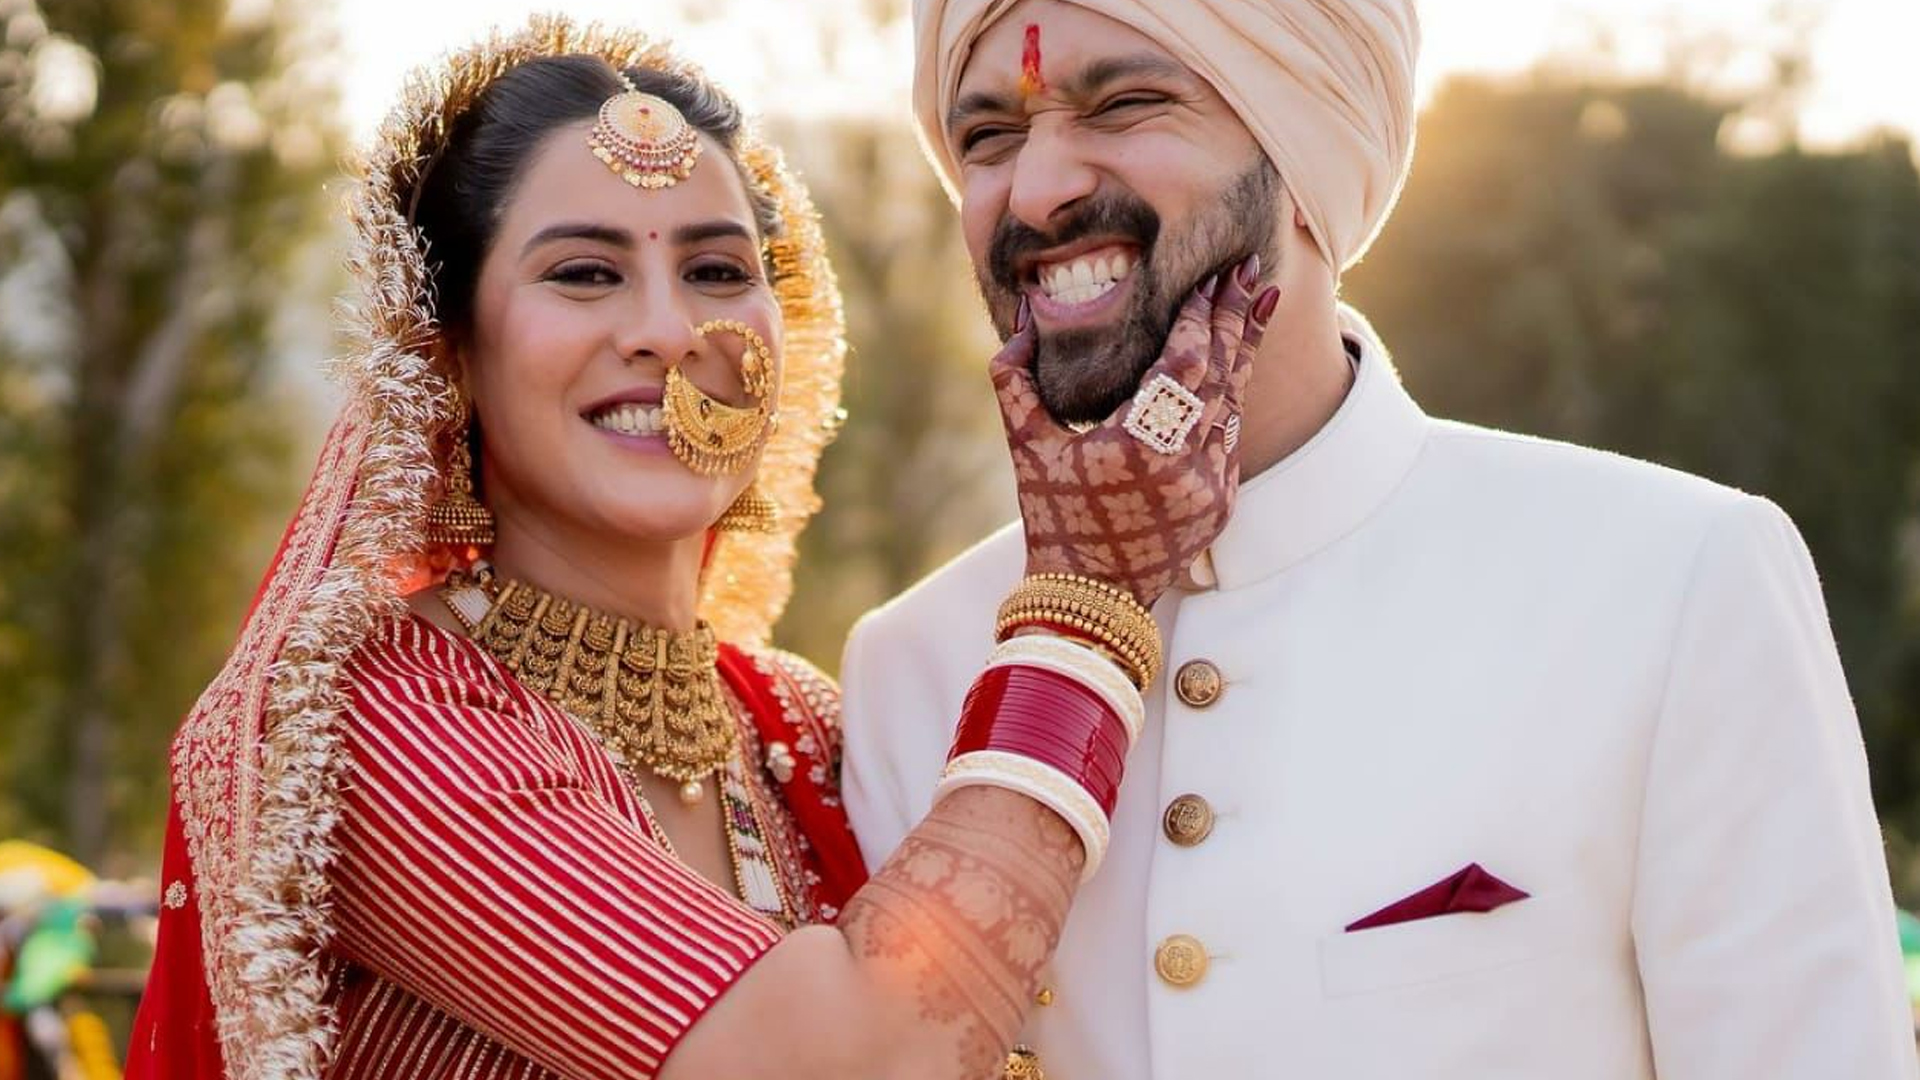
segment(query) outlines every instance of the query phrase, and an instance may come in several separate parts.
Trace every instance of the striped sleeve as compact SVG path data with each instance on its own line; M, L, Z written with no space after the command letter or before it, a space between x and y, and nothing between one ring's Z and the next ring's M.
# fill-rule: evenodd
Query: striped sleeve
M779 930L669 856L587 784L527 718L524 709L450 639L405 622L390 637L361 650L350 670L347 732L352 764L342 797L333 883L337 951L553 1072L574 1080L653 1076L677 1041L750 965L778 941Z

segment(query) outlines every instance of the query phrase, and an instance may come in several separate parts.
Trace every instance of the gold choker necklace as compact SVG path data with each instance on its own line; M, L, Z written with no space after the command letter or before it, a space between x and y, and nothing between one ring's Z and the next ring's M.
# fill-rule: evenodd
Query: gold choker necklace
M480 563L472 573L455 571L441 591L441 598L474 639L530 689L591 726L608 748L627 762L679 782L682 803L696 805L705 795L704 779L724 768L734 755L739 736L717 672L718 647L712 628L703 622L689 632L669 632L599 612L518 581L498 579L490 567Z

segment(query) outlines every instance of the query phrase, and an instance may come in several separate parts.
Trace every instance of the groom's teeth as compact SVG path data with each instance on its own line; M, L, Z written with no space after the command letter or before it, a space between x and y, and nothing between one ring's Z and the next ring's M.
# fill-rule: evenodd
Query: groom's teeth
M1082 258L1069 263L1041 269L1037 276L1043 292L1051 299L1064 304L1082 304L1103 295L1128 276L1134 265L1126 253L1114 253L1096 258Z

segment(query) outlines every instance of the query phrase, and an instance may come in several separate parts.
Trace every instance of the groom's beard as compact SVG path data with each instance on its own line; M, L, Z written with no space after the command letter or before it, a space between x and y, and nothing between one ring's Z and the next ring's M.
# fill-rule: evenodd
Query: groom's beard
M1280 182L1272 163L1262 156L1219 196L1201 203L1205 208L1180 235L1163 235L1161 218L1149 205L1126 191L1092 196L1052 233L1043 234L1010 217L1003 219L990 244L985 274L977 274L978 284L1003 340L1011 335L1013 314L1028 283L1013 270L1019 257L1094 236L1131 242L1139 249L1139 262L1126 283L1132 290L1125 309L1105 326L1040 334L1033 371L1039 395L1048 412L1061 423L1094 423L1106 419L1134 394L1143 376L1161 354L1180 308L1205 276L1225 270L1259 252L1265 273L1278 271L1279 253L1275 237L1280 215Z

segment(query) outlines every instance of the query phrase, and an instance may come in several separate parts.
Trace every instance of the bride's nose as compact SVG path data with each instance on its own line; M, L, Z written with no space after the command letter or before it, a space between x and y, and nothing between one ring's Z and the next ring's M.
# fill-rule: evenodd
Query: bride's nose
M636 303L623 312L616 333L615 346L623 360L629 363L645 361L669 367L692 360L703 342L695 330L695 313L670 285L662 283L643 288Z

